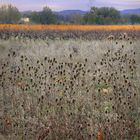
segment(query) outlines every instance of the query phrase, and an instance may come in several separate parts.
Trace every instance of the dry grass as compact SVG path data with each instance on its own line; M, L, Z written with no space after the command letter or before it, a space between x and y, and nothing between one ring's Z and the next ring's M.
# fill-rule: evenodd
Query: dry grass
M33 40L35 41L40 39L45 41L49 39L52 40L67 40L71 39L76 40L76 39L85 40L101 40L105 39L112 40L110 39L116 40L120 40L124 39L127 41L134 40L138 40L140 37L140 30L124 30L126 29L120 30L83 30L85 31L81 30L27 30L19 29L21 30L5 29L1 29L0 32L0 39L5 40L18 40L22 41Z
M116 40L112 39L88 41L68 39L68 41L64 40L35 40L37 41L27 39L24 41L18 40L1 40L0 47L1 51L0 56L1 57L0 62L0 110L0 133L9 140L18 140L23 139L36 140L94 140L136 140L140 139L140 95L139 76L140 66L138 65L140 62L139 41L123 38L120 40Z

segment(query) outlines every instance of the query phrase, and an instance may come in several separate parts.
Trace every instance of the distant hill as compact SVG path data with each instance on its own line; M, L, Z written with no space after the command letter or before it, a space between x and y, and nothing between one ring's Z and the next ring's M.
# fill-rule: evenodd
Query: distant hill
M64 10L62 11L56 12L57 14L62 15L68 15L76 13L80 14L84 14L88 12L87 11L77 10Z
M87 13L89 11L75 10L62 10L64 11L54 12L60 15L69 15L75 13L77 13L82 14L82 15ZM140 8L138 9L128 9L120 11L121 14L140 14Z
M52 11L55 13L59 15L64 16L70 15L75 13L82 14L83 15L87 13L89 11L77 10L64 10L60 11ZM128 9L120 11L121 14L140 14L140 8L136 9ZM22 15L28 15L33 11L24 11L20 13L24 14Z
M24 14L29 14L33 12L30 10L28 11L22 11L19 13Z
M82 15L86 13L87 13L87 11L77 10L63 10L61 11L53 11L54 13L62 16L65 16L77 13L79 14L83 14ZM21 14L24 15L29 15L34 11L22 11Z
M122 15L123 14L140 14L140 8L136 9L128 9L120 11Z

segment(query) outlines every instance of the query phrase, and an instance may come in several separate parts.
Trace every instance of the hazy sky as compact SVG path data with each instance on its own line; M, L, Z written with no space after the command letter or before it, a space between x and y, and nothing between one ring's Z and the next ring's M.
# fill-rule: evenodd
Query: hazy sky
M18 7L20 11L27 10L41 10L43 6L48 5L52 10L57 11L69 9L89 10L89 9L91 5L94 6L100 7L104 6L113 7L117 8L118 10L127 9L131 9L140 8L140 0L0 0L0 4L5 3L11 3Z

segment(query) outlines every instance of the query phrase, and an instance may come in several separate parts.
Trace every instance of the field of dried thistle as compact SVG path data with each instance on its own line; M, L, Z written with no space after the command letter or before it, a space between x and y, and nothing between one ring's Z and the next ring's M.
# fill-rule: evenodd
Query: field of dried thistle
M52 37L61 34L57 32L50 38L46 37L43 32L42 37L38 38L37 33L32 33L28 31L28 33L14 31L6 31L2 30L0 33L0 114L0 139L7 140L140 140L140 53L140 41L137 37L140 35L138 31L119 34L119 30L112 35L110 32L102 35L101 32L87 32L82 35L86 35L90 38L78 37L83 33L77 31L69 32L70 35L75 35L75 37L62 38L67 32L61 32L62 39ZM94 36L97 35L93 40L90 35ZM48 33L52 36L52 31ZM35 37L31 38L31 33ZM38 31L40 35L42 33ZM11 37L11 32L13 33ZM97 37L102 36L102 38Z

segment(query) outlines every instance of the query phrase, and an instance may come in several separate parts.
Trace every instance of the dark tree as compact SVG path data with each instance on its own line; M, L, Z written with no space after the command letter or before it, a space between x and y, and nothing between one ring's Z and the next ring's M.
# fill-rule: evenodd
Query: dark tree
M46 8L45 6L41 12L33 12L30 17L31 17L31 21L35 23L46 24L55 24L57 21L56 16L49 7L46 6Z
M140 16L138 15L131 15L130 18L131 23L134 24L140 24Z
M98 8L96 7L92 7L90 11L86 14L85 13L84 20L85 24L98 24L102 25L107 24L117 24L119 23L121 18L120 13L120 12L113 8L106 7Z
M12 23L16 23L20 20L21 16L21 15L18 9L15 7L11 5L2 5L0 8L0 23L6 23L4 24L9 23L7 24Z
M32 12L30 16L31 21L35 23L41 23L41 16L39 12Z

